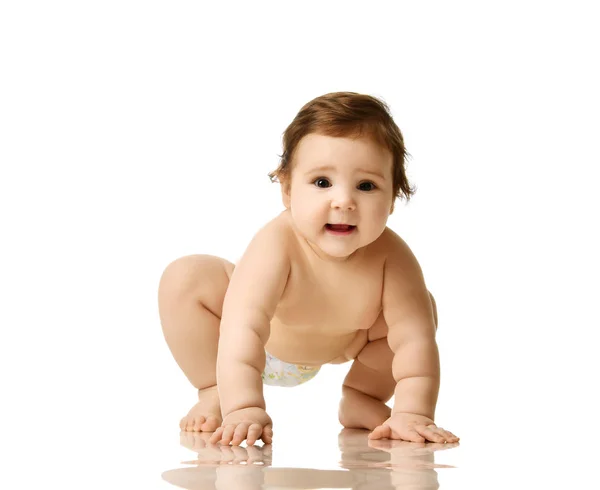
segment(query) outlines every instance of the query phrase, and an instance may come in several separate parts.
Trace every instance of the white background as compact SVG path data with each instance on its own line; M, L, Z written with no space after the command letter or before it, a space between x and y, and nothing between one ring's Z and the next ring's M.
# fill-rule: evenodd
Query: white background
M178 421L195 401L195 393L177 367L163 339L157 312L157 284L165 265L183 255L206 252L236 262L257 230L283 210L278 187L266 175L277 167L282 133L304 103L329 91L353 91L378 96L388 103L409 150L408 175L419 190L408 206L399 202L387 224L407 241L418 258L438 305L442 380L436 422L462 437L461 447L446 452L446 461L460 469L439 475L443 488L526 486L547 478L549 482L587 482L597 431L598 355L598 200L599 132L598 18L592 1L416 2L212 2L120 1L92 2L3 2L0 7L0 180L1 230L0 281L3 450L8 468L24 468L10 477L11 488L31 488L58 478L66 488L110 484L114 487L170 488L158 475L178 463ZM310 439L307 466L322 460L318 450L336 441L339 389L348 365L326 366L316 379L294 390L266 389L267 402L282 449L273 461L287 466L299 458L292 445ZM116 479L117 466L129 457L144 469ZM472 477L475 471L502 473L487 481ZM516 480L513 464L531 468ZM125 455L107 463L97 455ZM89 473L87 463L102 471Z

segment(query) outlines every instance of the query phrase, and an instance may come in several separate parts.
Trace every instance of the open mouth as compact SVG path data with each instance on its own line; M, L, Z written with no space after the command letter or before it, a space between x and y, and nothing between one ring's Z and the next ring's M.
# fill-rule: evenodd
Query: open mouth
M348 234L352 233L356 226L352 225L344 225L326 224L326 229L330 232L331 232L335 234Z

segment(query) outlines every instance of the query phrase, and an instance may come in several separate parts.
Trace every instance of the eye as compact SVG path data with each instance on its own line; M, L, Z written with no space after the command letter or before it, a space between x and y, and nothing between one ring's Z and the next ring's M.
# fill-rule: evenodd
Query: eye
M325 178L320 177L313 181L313 184L317 182L317 187L321 188L325 188L318 184L318 182L322 182L323 181L327 182L329 181Z
M368 191L376 189L377 187L374 183L370 182L367 181L360 184L361 186L366 184L367 185L372 186L372 188L371 189L367 189Z

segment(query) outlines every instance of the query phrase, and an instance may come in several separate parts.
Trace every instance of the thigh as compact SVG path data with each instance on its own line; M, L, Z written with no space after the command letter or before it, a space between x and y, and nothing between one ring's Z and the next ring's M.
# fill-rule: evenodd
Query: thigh
M216 256L199 254L182 257L170 263L162 274L159 285L159 305L164 305L176 303L182 299L192 298L200 302L216 315L221 317L224 297L235 265L222 258Z

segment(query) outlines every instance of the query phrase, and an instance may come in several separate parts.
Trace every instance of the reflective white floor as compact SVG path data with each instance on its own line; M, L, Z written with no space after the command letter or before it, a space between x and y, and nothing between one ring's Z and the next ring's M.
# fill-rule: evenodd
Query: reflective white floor
M97 391L77 383L75 378L60 380L52 390L23 390L16 411L3 420L12 421L3 429L4 467L0 477L0 488L40 489L44 488L187 489L251 490L258 489L437 489L576 488L597 488L598 431L595 424L597 405L589 398L590 414L583 414L581 405L565 419L564 411L545 404L543 396L531 397L524 411L506 411L501 404L495 410L487 388L473 391L471 398L442 403L442 407L457 405L459 410L440 409L440 420L462 437L459 444L446 445L367 440L367 431L343 430L335 419L335 407L327 402L327 389L337 395L334 385L342 373L327 369L320 381L315 378L313 386L267 390L267 405L274 420L275 436L273 445L236 448L205 444L206 435L180 432L177 426L179 414L185 411L193 399L193 392L176 376L136 384L124 371L121 378L114 377ZM176 374L167 363L157 363L169 374ZM44 409L45 425L34 417ZM320 394L327 404L314 397Z

